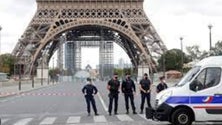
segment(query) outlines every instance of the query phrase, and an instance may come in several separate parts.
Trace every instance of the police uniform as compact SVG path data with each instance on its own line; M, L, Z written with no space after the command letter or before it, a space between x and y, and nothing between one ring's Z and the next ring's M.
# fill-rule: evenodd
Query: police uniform
M141 113L143 113L144 106L145 100L146 98L147 102L148 107L151 107L150 100L150 92L146 93L145 94L142 90L141 92L141 103L140 110L141 108ZM141 88L145 90L146 92L150 90L151 81L147 78L148 79L142 79L140 82Z
M112 79L108 82L108 86L110 86L109 92L110 90L109 97L109 110L108 108L109 115L111 115L113 102L114 99L114 114L117 114L118 106L118 97L120 84L119 80L116 80Z
M124 94L125 100L126 113L128 114L129 112L129 98L131 103L131 104L133 112L133 114L136 114L136 108L134 102L134 97L133 92L136 92L136 90L135 86L134 81L129 78L125 79L122 83L122 85L121 89Z
M158 93L163 90L168 88L167 84L165 83L159 83L157 86L157 91Z
M94 85L90 84L88 84L84 86L82 90L83 94L85 94L85 97L87 105L87 111L89 116L90 114L90 104L91 102L95 115L99 115L97 113L96 103L95 102L94 95L97 94L98 90L97 89Z

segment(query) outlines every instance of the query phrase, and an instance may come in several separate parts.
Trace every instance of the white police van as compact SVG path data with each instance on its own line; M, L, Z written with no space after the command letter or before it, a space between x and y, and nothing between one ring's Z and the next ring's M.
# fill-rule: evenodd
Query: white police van
M162 121L168 121L175 125L191 125L193 121L222 121L222 82L221 77L222 73L222 56L212 56L202 60L198 63L182 78L180 82L173 87L167 89L157 94L156 99L155 105L154 109L146 108L146 118L151 119Z

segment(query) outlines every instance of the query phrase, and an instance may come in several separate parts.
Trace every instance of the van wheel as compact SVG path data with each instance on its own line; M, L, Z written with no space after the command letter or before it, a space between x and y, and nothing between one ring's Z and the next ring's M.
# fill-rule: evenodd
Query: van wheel
M172 116L171 121L173 125L191 125L192 123L192 119L190 115L188 114L190 114L189 111L188 111L184 109L177 109L177 110L173 112Z

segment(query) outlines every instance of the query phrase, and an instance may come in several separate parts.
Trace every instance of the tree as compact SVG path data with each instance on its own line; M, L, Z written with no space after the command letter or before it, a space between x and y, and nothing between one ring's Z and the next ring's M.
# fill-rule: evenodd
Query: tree
M199 46L197 45L193 45L195 46L190 46L186 47L188 55L188 57L192 60L200 60L209 56L211 54L207 51L201 51Z
M132 75L130 76L133 76L135 72L131 70L133 69L129 68L125 68L123 69L117 68L116 68L115 67L114 72L118 74L118 77L123 78L121 77L125 78L125 74L128 73Z
M218 56L218 55L222 55L222 41L218 41L215 45L216 46L212 48L212 50L211 55Z
M222 41L218 41L215 45L216 46L212 48L211 51L207 51L203 50L205 51L200 51L199 47L198 45L190 46L186 47L188 54L189 58L191 58L191 60L200 60L209 56L215 56L222 55Z
M60 72L59 68L54 68L56 69L50 69L49 71L49 75L52 77L57 76L55 75L60 74Z
M202 52L200 50L198 45L193 45L195 46L190 46L186 47L186 48L189 58L191 58L191 60L196 60L200 58L202 54Z
M9 73L7 74L12 75L14 71L15 57L13 55L9 54L4 54L0 55L0 72Z
M181 50L177 49L173 49L166 51L160 58L158 61L159 65L159 69L162 70L163 68L164 63L165 65L165 69L168 70L181 70L183 66L182 61L182 54L183 54L184 62L185 63L189 62L189 60L185 53L181 53L183 52ZM162 61L165 60L165 63Z

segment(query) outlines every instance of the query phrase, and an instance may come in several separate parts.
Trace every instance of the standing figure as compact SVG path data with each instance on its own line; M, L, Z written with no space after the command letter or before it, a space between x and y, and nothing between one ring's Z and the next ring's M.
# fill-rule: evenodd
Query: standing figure
M161 92L163 90L168 88L168 87L165 81L165 77L163 76L158 79L160 79L160 83L157 85L156 90L157 88L157 93Z
M122 88L121 86L122 93L124 93L125 100L126 114L129 114L129 98L131 103L131 104L133 112L133 114L137 114L136 109L134 102L134 95L136 92L136 88L134 82L130 77L130 74L126 74L126 78L122 83Z
M143 114L144 104L145 102L145 98L147 101L147 106L151 108L150 99L151 86L152 84L150 80L149 78L148 80L148 76L147 73L145 73L143 78L140 82L139 84L140 84L139 88L141 93L141 104L140 108L141 110L140 114Z
M114 77L110 80L109 81L107 87L107 88L109 91L109 96L108 94L109 100L109 108L108 110L110 116L112 113L113 99L114 101L114 114L116 115L118 114L117 110L118 112L118 97L119 93L120 83L118 79L118 74L115 73L113 76Z
M86 85L83 87L82 92L85 96L86 101L87 105L87 108L88 116L90 116L90 112L91 112L90 108L90 104L91 102L95 115L98 115L97 111L96 104L94 97L97 93L98 92L97 88L93 85L91 79L89 78L87 78L87 85Z

